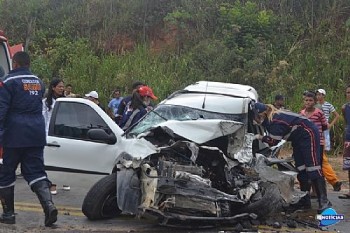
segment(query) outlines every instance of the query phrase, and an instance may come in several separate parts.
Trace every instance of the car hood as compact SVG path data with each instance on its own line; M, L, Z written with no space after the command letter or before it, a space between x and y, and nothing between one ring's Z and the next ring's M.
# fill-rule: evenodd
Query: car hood
M188 140L196 143L201 144L220 137L232 134L241 129L244 124L240 122L224 120L210 119L200 119L198 120L178 121L174 120L170 120L163 122L159 124L154 128L159 127L167 131L171 131L175 134ZM147 134L140 134L139 137L145 136Z

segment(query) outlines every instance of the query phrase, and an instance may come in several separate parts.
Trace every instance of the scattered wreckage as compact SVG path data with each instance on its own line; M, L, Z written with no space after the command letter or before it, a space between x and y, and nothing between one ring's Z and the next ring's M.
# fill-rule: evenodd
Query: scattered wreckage
M233 88L229 92L217 83L208 82L206 87L203 83L198 84L176 93L161 103L125 134L126 138L144 140L145 148L154 147L154 151L149 154L125 151L118 156L115 172L103 178L92 187L84 199L82 211L89 219L94 220L114 217L124 213L139 215L156 219L160 225L173 226L199 226L204 227L236 223L248 219L265 218L282 210L283 206L296 203L305 193L294 190L294 177L271 167L271 163L282 162L275 159L268 159L274 151L254 142L254 125L250 122L251 106L257 97L249 91ZM101 134L98 129L94 129L89 132L91 139ZM230 103L234 110L220 107ZM218 98L225 99L224 103L218 102Z

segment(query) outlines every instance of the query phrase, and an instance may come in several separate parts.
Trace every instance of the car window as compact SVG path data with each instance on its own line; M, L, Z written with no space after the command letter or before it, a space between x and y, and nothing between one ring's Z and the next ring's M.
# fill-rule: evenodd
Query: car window
M112 133L111 129L108 126L103 119L99 116L97 112L89 106L81 103L63 102L59 102L55 113L53 115L57 117L54 119L53 130L52 127L52 121L50 126L49 135L52 136L68 138L83 140L88 140L87 133L89 129L93 129L100 128L105 130L108 134Z
M9 71L10 64L8 63L10 62L5 49L5 43L0 42L0 79L3 79L5 76Z
M228 114L213 112L204 111L204 110L195 109L183 106L175 105L158 105L154 110L150 112L142 119L138 123L132 127L132 129L128 132L127 137L132 137L144 132L148 130L154 126L168 120L173 120L184 121L188 120L211 119L217 119L238 121L246 124L247 114Z

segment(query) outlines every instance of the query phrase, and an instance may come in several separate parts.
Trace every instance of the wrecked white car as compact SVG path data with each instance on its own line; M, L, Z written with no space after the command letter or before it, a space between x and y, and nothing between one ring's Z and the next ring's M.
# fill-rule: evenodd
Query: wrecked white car
M95 184L86 195L82 208L83 213L91 220L110 218L126 213L155 217L162 225L175 225L180 222L196 226L193 222L201 222L201 226L211 226L224 222L230 223L258 217L264 217L279 210L282 205L296 202L301 195L293 190L294 178L268 166L262 152L270 152L265 145L252 139L259 129L253 124L251 106L258 98L256 91L251 87L243 85L202 81L189 86L173 94L159 104L127 132L122 131L105 112L91 101L80 98L58 98L53 110L45 150L45 167L49 170L107 175Z
M94 220L115 217L123 213L127 213L154 217L163 225L172 225L201 222L201 226L211 226L221 223L231 223L259 217L264 217L279 210L283 205L296 202L302 194L294 192L294 178L266 165L266 157L260 153L268 150L265 145L253 140L253 135L259 130L253 124L251 106L258 98L255 90L251 87L243 85L202 81L189 86L171 95L125 133L96 105L89 101L82 99L65 98L57 100L51 119L47 146L45 150L45 164L48 169L99 174L109 174L96 183L87 194L83 202L82 211L89 219Z
M298 194L293 190L294 180L291 176L285 174L266 165L265 157L261 154L254 158L251 152L252 135L247 135L244 147L238 154L237 159L227 157L222 150L215 146L216 142L234 139L234 135L243 125L231 121L209 120L204 120L198 123L208 124L210 130L222 133L215 141L210 140L199 144L174 134L170 127L160 126L150 131L153 142L161 143L158 152L145 157L134 157L128 154L123 154L118 165L118 171L102 179L94 185L84 199L83 212L90 220L101 219L116 216L121 212L156 217L161 225L176 226L183 225L205 227L228 223L236 223L243 220L265 217L280 210L285 203L294 203L298 198ZM164 145L170 143L169 147Z

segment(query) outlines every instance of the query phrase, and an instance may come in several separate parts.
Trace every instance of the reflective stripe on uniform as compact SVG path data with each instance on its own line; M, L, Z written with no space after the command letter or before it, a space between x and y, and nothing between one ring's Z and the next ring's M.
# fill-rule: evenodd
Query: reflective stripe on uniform
M30 186L39 181L47 179L47 177L45 176L41 177L40 177L31 181L29 184L29 186Z
M279 141L283 139L283 136L273 135L274 134L269 134L267 135L273 139L278 140L279 140Z
M7 83L5 82L9 81L13 79L24 78L34 78L39 80L39 78L37 76L33 75L16 75L18 76L14 76L10 77L3 81L3 83Z
M298 125L294 125L289 133L283 137L284 140L288 140L289 137L292 133L294 131L299 127Z
M306 167L306 171L311 172L312 171L316 171L321 169L321 166L315 166L311 167Z
M306 170L307 172L316 171L321 169L321 166L306 167L305 165L302 165L296 168L298 169L296 170L301 171Z
M296 130L299 126L298 125L294 125L289 132L289 133L283 136L281 136L270 134L268 136L276 140L288 140L288 139L292 132Z
M0 189L7 188L15 185L15 182L11 183L10 185L4 186L0 186Z

